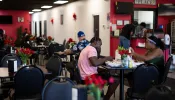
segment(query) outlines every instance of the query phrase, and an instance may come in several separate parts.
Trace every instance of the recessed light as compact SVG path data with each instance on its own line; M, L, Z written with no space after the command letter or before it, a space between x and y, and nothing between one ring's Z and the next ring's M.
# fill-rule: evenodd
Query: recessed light
M3 0L0 0L1 1Z
M33 14L35 12L29 12L29 14Z
M31 11L36 12L38 12L42 10L40 9L34 9Z
M47 8L45 9L49 8L52 8L52 6L45 6L47 5L40 7L42 8Z
M57 0L59 1L55 1L54 4L63 4L69 2L66 0Z

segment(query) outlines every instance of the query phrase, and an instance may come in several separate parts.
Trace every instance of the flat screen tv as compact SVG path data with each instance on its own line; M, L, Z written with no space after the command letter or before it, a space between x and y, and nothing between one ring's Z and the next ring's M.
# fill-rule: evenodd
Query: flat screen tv
M0 15L0 24L12 24L12 16L8 15Z
M117 2L115 8L116 15L117 14L132 14L134 10L133 3L131 2Z
M158 15L161 16L170 16L175 15L175 5L173 4L160 4L158 8Z

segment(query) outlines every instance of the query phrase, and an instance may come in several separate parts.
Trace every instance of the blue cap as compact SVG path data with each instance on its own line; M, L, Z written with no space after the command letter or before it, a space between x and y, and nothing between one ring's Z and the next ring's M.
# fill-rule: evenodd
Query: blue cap
M79 31L77 35L79 36L77 37L81 37L85 36L84 32L80 31Z

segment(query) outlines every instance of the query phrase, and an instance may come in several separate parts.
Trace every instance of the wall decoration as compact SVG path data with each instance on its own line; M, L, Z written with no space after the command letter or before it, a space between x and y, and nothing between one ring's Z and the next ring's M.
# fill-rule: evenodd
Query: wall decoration
M135 0L135 4L143 4L152 5L156 5L156 0Z
M77 16L74 12L73 17L76 22Z
M63 15L61 15L60 18L60 24L63 25Z
M18 17L18 22L24 22L24 17Z
M123 25L123 21L121 20L117 20L117 25Z
M54 19L52 17L51 21L52 25L54 23Z
M130 24L129 20L124 20L124 25Z

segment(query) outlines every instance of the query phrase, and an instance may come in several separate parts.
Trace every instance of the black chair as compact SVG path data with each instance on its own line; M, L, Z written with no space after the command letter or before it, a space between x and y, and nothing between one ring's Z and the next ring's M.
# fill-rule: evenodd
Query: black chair
M63 45L56 43L51 43L48 48L48 53L50 57L56 52L62 51L66 50L65 49L64 45Z
M129 87L126 94L126 96L128 100L133 99L144 99L145 95L150 88L151 88L153 84L157 84L158 82L159 76L159 72L156 66L151 64L143 64L139 66L134 70L133 75L133 85L130 89Z
M15 82L14 80L14 89L15 93L13 95L11 99L14 100L41 100L41 95L44 84L44 75L42 71L38 67L32 66L28 67L30 66L26 66L22 68L16 73L16 74L14 78Z
M173 94L171 90L170 90L165 86L161 85L159 86L155 86L150 89L146 95L145 100L174 100Z
M69 79L70 78L62 77L57 77L53 79L46 84L43 90L42 95L42 100L72 100L72 87L76 84ZM64 79L64 81L60 82L60 79Z
M55 55L53 55L49 60L46 65L46 69L53 74L49 75L46 75L46 79L49 79L50 80L56 77L61 75L62 67L62 62L60 57Z
M173 60L173 57L172 56L170 57L169 58L165 65L165 69L164 74L162 78L162 82L159 84L164 84L166 81L170 68L171 65Z
M4 56L2 60L1 59L1 63L0 66L3 67L8 67L8 61L9 59L13 59L17 60L17 66L19 67L22 63L21 59L16 55L14 54L6 54L8 55Z
M33 49L32 48L32 46L28 43L22 43L24 44L20 47L25 48Z

